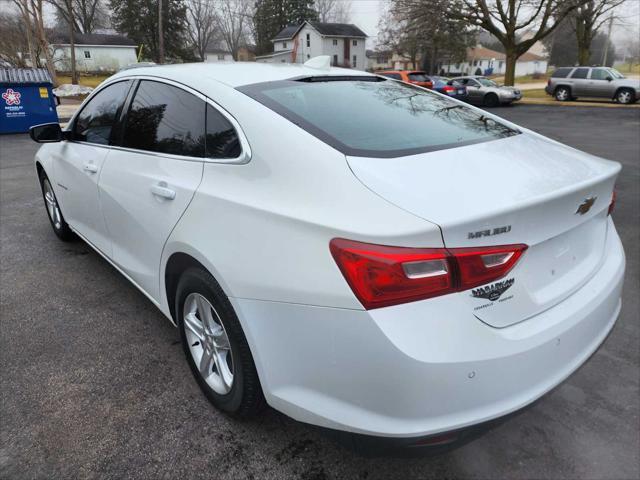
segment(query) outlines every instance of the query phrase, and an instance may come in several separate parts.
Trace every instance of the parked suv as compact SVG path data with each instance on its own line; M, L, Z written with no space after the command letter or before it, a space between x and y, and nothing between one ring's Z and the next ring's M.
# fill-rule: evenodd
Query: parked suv
M593 97L608 98L622 104L630 104L640 99L640 81L626 78L614 68L600 67L562 67L555 70L548 81L545 90L547 94L554 96L556 100L562 101L574 100L578 97Z

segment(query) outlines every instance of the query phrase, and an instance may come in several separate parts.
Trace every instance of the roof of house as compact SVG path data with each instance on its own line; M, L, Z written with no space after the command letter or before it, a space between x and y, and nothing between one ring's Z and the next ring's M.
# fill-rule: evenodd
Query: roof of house
M367 38L367 36L363 31L354 24L313 22L307 21L297 26L287 26L274 37L272 41L292 39L305 24L309 24L323 36L334 37Z
M75 33L74 38L75 45L119 46L136 46L136 43L125 36L116 34L87 34ZM69 33L65 31L55 30L49 34L49 40L51 44L64 45L70 44L70 38Z
M467 60L491 60L489 59L503 60L506 58L506 54L486 48L481 45L477 45L476 47L467 48ZM544 57L528 52L526 52L518 58L518 61L537 61L544 60Z
M216 46L207 46L205 49L205 53L218 54L226 54L230 55L231 53L230 51Z

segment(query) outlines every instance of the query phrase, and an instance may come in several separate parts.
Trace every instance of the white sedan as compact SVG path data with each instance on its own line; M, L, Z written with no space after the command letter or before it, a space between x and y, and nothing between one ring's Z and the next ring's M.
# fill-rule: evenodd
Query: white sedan
M384 437L406 445L428 445L456 440L459 430L505 415L528 404L559 384L590 357L612 329L620 310L625 256L610 214L619 164L583 153L440 94L359 71L301 65L237 64L160 66L126 70L108 79L87 99L64 131L55 123L32 128L32 139L44 143L34 159L54 233L63 240L81 237L137 287L179 328L186 357L200 387L215 407L240 417L255 414L266 404L294 418L359 438Z

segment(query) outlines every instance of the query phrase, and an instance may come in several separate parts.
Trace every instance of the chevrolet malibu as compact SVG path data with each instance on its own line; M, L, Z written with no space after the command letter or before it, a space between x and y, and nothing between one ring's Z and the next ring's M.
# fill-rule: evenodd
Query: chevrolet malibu
M123 71L108 79L89 96L64 130L53 123L32 128L31 138L43 144L34 160L52 230L62 240L82 238L135 285L179 330L186 359L203 393L218 409L243 418L258 413L266 404L292 417L354 439L388 438L407 446L446 442L453 434L520 409L558 385L589 358L610 332L620 312L625 256L610 214L619 164L581 152L438 93L354 70L331 68L314 59L306 65L239 64L158 66Z

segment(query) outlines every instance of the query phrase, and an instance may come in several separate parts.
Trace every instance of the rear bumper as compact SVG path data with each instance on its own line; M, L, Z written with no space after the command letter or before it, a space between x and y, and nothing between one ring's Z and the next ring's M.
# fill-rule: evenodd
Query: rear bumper
M606 257L600 269L581 289L556 306L528 320L506 328L497 329L480 322L455 299L455 295L370 311L349 310L233 298L233 302L244 328L254 356L266 398L270 405L297 420L332 429L369 435L400 438L422 437L464 428L506 415L529 404L559 384L588 359L606 337L619 315L625 262L623 249L614 227L610 221Z

